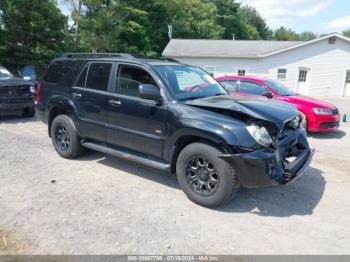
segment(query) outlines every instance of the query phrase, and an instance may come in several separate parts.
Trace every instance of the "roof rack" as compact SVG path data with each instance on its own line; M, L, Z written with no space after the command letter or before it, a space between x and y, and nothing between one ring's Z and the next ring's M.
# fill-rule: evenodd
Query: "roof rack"
M165 57L163 56L159 57L155 56L149 56L143 55L133 54L132 56L137 59L151 59L160 60L172 62L179 62L179 61L174 59Z
M121 57L131 59L132 59L136 58L132 55L124 53L66 53L61 56L63 57L72 58L79 57L94 58L111 57Z
M155 59L172 62L180 62L176 60L171 58L161 57L156 57L141 55L136 54L118 53L66 53L62 55L62 57L69 58L99 58L118 57L130 59Z

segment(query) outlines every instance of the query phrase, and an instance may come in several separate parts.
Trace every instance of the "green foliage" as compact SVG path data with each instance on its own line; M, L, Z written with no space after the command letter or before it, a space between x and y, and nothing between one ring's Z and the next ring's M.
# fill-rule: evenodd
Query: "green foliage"
M273 39L283 41L308 41L317 38L317 36L315 33L306 31L299 34L293 31L282 26L274 31L273 38Z
M284 41L296 41L300 40L300 38L298 34L293 31L282 26L274 31L274 38L275 40Z
M317 35L315 33L307 31L303 32L299 35L300 40L303 41L307 41L317 38Z
M66 18L63 16L53 0L1 0L0 4L1 16L0 41L0 63L5 65L12 69L16 69L27 64L33 64L41 68L53 57L64 50L66 37L65 32Z
M298 34L287 28L281 27L273 31L268 27L265 21L254 8L245 5L243 6L236 0L75 0L0 0L0 63L11 68L17 68L26 64L33 64L42 68L51 59L64 52L89 52L93 51L104 52L123 52L136 53L155 56L160 55L169 40L168 33L168 25L172 25L174 38L210 39L239 39L299 40L304 41L313 39L317 36L311 32L305 32ZM70 18L73 25L68 27L67 18L62 15L57 7L57 1L64 2L71 12ZM346 30L343 35L350 35L350 30Z
M246 6L241 6L238 11L238 15L241 21L245 22L248 26L252 28L251 30L253 30L258 34L256 35L252 35L254 40L255 39L268 39L272 37L272 32L267 25L265 21L259 14L255 8L244 5Z
M343 35L350 38L350 29L346 29L348 30L344 30L342 33Z

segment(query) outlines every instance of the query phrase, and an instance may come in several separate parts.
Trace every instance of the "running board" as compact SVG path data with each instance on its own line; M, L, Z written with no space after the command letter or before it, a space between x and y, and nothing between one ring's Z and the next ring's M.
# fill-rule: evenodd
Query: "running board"
M128 150L117 148L111 147L88 141L82 141L81 143L84 147L103 153L134 162L140 164L157 169L168 171L170 170L170 164L165 163L158 161L157 160L148 158L140 154L137 154L132 152Z

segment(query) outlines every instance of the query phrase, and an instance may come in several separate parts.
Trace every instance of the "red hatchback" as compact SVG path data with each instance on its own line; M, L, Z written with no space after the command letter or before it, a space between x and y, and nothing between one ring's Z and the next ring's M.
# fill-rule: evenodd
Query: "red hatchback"
M260 77L225 76L216 78L233 96L263 96L270 99L274 99L290 103L295 105L299 111L303 113L304 117L304 125L307 130L311 132L322 132L335 131L339 126L340 116L337 108L332 104L295 93L277 81Z

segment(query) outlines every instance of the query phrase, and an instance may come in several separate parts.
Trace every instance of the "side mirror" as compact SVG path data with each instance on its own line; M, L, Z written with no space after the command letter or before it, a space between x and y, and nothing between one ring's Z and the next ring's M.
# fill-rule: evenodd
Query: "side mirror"
M161 89L151 84L140 84L138 88L138 97L145 99L152 100L159 102L159 103L162 102L162 98L160 90Z
M271 99L275 96L270 92L266 92L261 95L264 96L270 99Z

